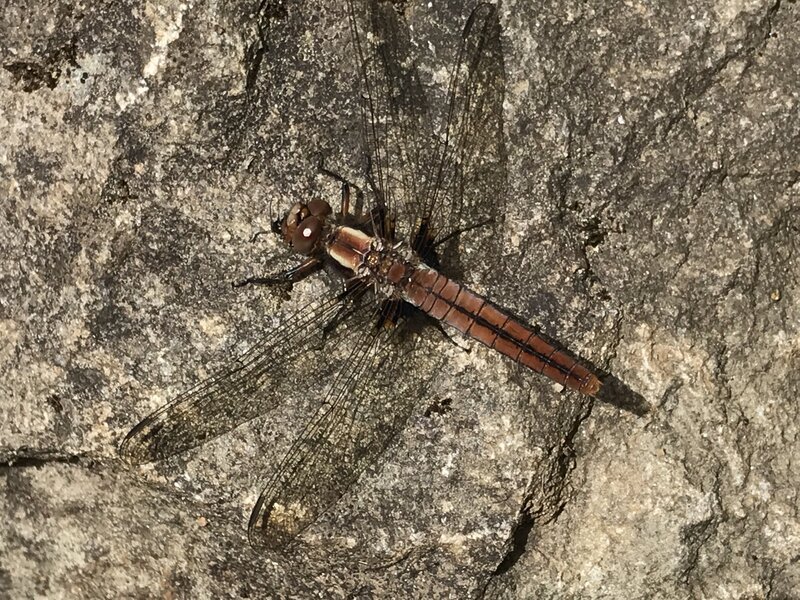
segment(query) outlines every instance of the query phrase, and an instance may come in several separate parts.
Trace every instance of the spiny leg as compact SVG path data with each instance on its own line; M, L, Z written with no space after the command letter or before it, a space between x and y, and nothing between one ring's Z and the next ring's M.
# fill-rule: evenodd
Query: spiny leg
M273 230L257 230L251 237L249 241L250 243L254 243L257 242L258 238L263 235L275 233L274 232Z
M319 258L312 257L307 259L300 264L267 277L248 277L232 283L233 288L242 287L248 285L265 285L270 286L291 285L301 280L322 268L323 263Z
M494 219L490 218L455 230L440 239L436 239L437 232L430 227L430 222L426 219L421 222L419 226L413 243L413 247L428 265L438 267L439 263L439 258L436 249L440 246L453 239L463 233L485 226L494 222Z
M484 226L490 224L494 222L494 218L488 218L484 220L464 227L456 230L441 239L435 241L433 245L435 247L445 243L451 239L461 234Z
M324 324L322 329L323 339L326 339L337 326L346 319L358 309L357 302L342 302L333 316L328 322ZM364 292L363 279L354 278L345 282L345 289L344 294L349 295L354 301Z
M455 339L451 334L447 332L442 323L437 320L434 325L438 331L443 337L447 341L466 353L470 353L471 350L469 346L464 345Z
M337 181L342 184L342 197L340 209L340 216L343 218L350 215L350 202L351 198L350 191L353 188L356 192L356 198L354 215L358 220L363 212L363 205L364 197L363 192L360 187L354 184L338 173L328 169L324 165L324 159L320 158L318 162L318 170L323 174Z

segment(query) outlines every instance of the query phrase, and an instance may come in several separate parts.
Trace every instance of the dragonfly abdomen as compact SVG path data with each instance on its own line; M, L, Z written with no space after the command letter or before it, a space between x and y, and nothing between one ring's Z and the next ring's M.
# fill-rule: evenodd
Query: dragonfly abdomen
M530 328L484 298L433 269L421 267L414 271L403 287L405 299L434 318L450 325L487 346L500 352L515 361L564 385L590 396L596 396L602 384L597 377L575 359L547 341Z

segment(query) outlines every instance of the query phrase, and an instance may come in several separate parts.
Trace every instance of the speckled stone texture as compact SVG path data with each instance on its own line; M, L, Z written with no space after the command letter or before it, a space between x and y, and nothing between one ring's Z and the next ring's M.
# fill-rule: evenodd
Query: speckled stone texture
M296 597L787 599L800 597L799 439L800 325L800 8L796 2L726 0L689 3L505 1L500 7L506 75L505 130L510 188L504 256L475 256L464 243L467 282L556 337L640 394L649 411L629 411L612 393L605 403L562 392L473 343L469 354L437 334L428 337L429 355L447 361L388 453L285 554L254 554L245 538L246 517L264 481L301 428L323 383L312 377L275 412L179 458L138 469L121 464L116 447L129 428L317 293L339 283L323 275L282 297L262 289L231 289L230 281L289 262L272 236L248 239L297 198L337 198L338 185L317 171L318 156L347 176L358 177L357 95L341 2L232 2L5 3L0 20L0 303L0 598L273 598ZM440 87L469 6L403 2L416 44L423 81Z

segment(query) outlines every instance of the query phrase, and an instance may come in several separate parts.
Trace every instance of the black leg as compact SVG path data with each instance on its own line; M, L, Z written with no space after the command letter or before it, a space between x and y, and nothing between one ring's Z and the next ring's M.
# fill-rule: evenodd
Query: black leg
M236 288L248 285L264 285L271 286L290 285L301 280L320 269L322 266L322 261L316 258L309 258L300 264L283 271L267 277L249 277L232 283L232 286Z
M335 328L352 314L358 310L358 302L340 302L336 312L328 322L323 325L322 330L323 339L326 339ZM354 299L364 293L364 287L357 291L354 287L362 281L357 279L353 279L345 283L345 290L343 294Z
M381 202L376 205L371 212L371 217L374 229L377 235L391 242L395 242L395 215L389 214L387 209L385 203Z
M356 190L356 198L354 215L358 217L362 214L363 208L363 192L360 187L354 184L338 173L328 169L324 165L324 159L320 158L318 162L318 170L323 174L337 181L342 184L342 203L340 211L340 215L344 217L350 213L350 189Z
M447 341L451 343L458 348L466 353L470 353L470 348L460 343L444 329L443 325L437 320L434 325L439 332L444 338Z
M442 239L438 240L434 243L434 247L438 246L461 234L484 226L494 222L494 218L488 218L483 221L470 225L454 231L449 234Z
M254 233L251 237L249 241L251 242L249 243L255 243L258 239L260 236L273 233L272 231L263 230L259 230Z

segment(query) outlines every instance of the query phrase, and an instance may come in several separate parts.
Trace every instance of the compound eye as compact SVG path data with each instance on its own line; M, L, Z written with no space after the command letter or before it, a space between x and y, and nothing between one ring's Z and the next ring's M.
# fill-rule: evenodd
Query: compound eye
M310 214L306 205L299 203L295 203L290 209L287 214L286 219L287 224L290 228L298 225Z
M311 215L316 216L321 216L323 217L332 214L332 209L329 203L323 200L315 199L308 202L307 207Z
M287 212L280 225L280 230L283 235L285 240L291 242L296 229L304 219L308 217L310 213L306 205L301 203L295 203Z
M297 251L303 254L310 254L315 248L319 240L322 230L322 223L316 216L311 216L304 219L298 226L292 236L292 247Z

